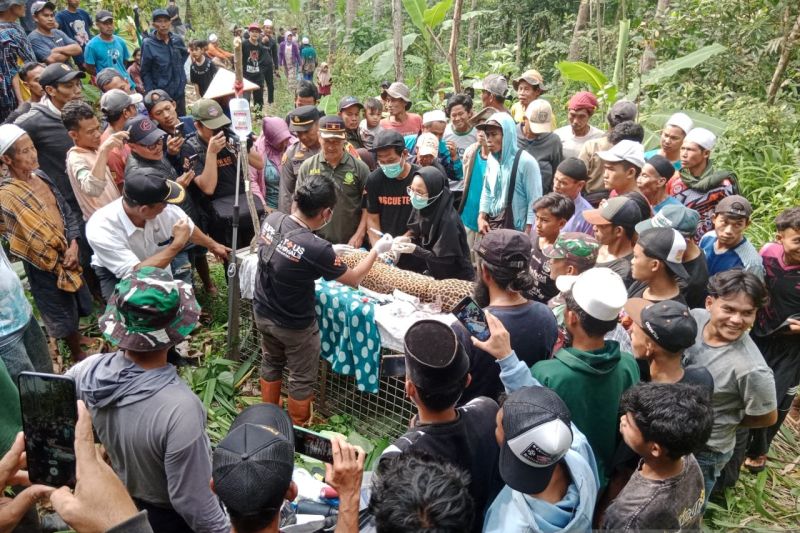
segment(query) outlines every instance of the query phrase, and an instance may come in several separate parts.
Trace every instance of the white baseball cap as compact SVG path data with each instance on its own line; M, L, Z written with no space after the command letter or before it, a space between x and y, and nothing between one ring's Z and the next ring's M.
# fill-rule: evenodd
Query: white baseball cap
M561 275L556 280L556 286L562 292L570 291L577 304L589 315L599 320L608 321L616 319L627 301L627 290L621 277L611 269L603 267L594 267L577 276Z
M417 142L417 156L428 155L438 156L439 139L432 133L427 132L419 135Z
M302 40L302 44L309 44L309 42L310 42L308 37L303 37Z
M716 143L716 135L707 129L700 127L692 129L686 136L683 143L691 142L696 144L706 150L712 150Z
M526 109L525 114L528 120L530 130L536 134L552 132L553 128L552 121L553 114L551 105L548 101L541 98L537 98L528 105Z
M640 168L642 168L646 162L644 156L644 149L642 144L631 140L625 139L620 141L607 151L600 151L597 155L602 161L615 162L626 161Z
M0 155L5 154L9 148L11 148L19 138L26 134L26 131L14 124L4 124L0 126Z
M273 22L269 19L265 19L263 23L263 26L267 27L271 27L273 26Z
M447 118L445 113L441 110L433 110L424 113L422 120L423 125L428 124L434 122L447 122Z
M211 33L208 38L209 42L216 42L218 41L218 37L216 34L212 33Z
M693 121L687 114L680 112L674 114L669 118L665 124L665 126L674 126L679 128L683 130L684 134L688 134L692 130L694 125Z

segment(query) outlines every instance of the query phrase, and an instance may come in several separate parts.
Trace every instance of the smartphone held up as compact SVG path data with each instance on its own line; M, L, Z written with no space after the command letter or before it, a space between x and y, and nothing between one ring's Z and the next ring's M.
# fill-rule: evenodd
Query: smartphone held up
M491 335L486 317L484 312L475 300L470 296L466 296L463 300L456 305L452 312L459 321L468 331L473 336L482 341L488 340Z

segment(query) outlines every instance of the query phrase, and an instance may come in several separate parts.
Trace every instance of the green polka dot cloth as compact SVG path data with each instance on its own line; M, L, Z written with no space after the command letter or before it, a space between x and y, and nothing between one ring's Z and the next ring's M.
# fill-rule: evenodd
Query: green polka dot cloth
M379 331L374 319L374 306L371 300L359 291L336 282L319 279L316 283L316 312L320 329L321 345L321 354L331 365L334 371L341 374L355 377L358 390L371 393L377 393L379 389L379 369L381 346Z

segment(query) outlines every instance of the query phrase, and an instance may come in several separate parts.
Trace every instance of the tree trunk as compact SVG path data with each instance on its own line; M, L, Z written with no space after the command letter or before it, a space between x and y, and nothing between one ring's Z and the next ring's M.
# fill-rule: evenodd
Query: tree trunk
M475 40L476 18L471 18L468 25L467 42L468 57L471 61L473 54ZM471 12L477 10L477 0L471 0L470 7Z
M184 22L185 24L190 26L191 24L191 5L190 0L186 0L185 5Z
M450 66L451 76L453 81L455 93L461 93L461 83L457 57L459 35L463 4L463 0L455 0L454 10L453 15L451 36L448 54L448 59Z
M349 36L352 32L353 23L355 18L358 7L357 0L346 0L345 11L345 23L346 35Z
M395 76L395 81L404 81L403 37L403 9L401 0L392 0L392 16L394 56Z
M373 25L377 25L380 19L383 14L384 9L383 0L373 0Z
M654 38L647 41L645 46L640 65L640 71L643 75L656 67L656 56L654 42ZM666 16L667 11L670 6L670 0L658 0L654 19L655 27L660 29Z
M329 57L332 58L336 50L336 4L336 0L329 0L328 4L327 25L330 33L329 50Z
M768 89L768 94L767 103L770 105L774 104L781 81L787 67L791 54L800 34L800 12L795 22L789 33L785 35L782 44L782 49L780 57Z
M575 61L579 60L581 56L580 43L580 36L587 26L589 15L589 0L581 0L579 7L576 21L569 49L568 59L571 61Z
M521 67L522 49L522 23L521 18L517 18L516 25L516 54L515 61L518 67Z

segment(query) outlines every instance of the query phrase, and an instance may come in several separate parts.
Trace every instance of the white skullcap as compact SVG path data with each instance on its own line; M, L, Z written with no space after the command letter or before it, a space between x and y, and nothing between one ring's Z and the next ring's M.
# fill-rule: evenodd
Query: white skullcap
M700 127L692 129L686 136L683 143L691 142L696 144L706 150L712 150L716 143L717 138L712 132L707 129Z
M309 44L309 42L310 42L308 37L303 37L302 40L302 44Z
M428 124L434 122L447 122L447 118L443 110L433 110L424 113L422 121L423 125Z
M273 26L273 22L269 19L265 19L263 23L263 26L267 26L271 27Z
M21 137L26 134L26 131L14 124L4 124L0 126L0 155L4 155L15 143Z
M218 37L216 34L212 33L211 33L208 38L209 42L216 42L218 41Z
M674 126L679 128L683 130L684 134L688 134L692 130L694 125L693 121L686 113L679 112L672 115L667 121L665 126Z

